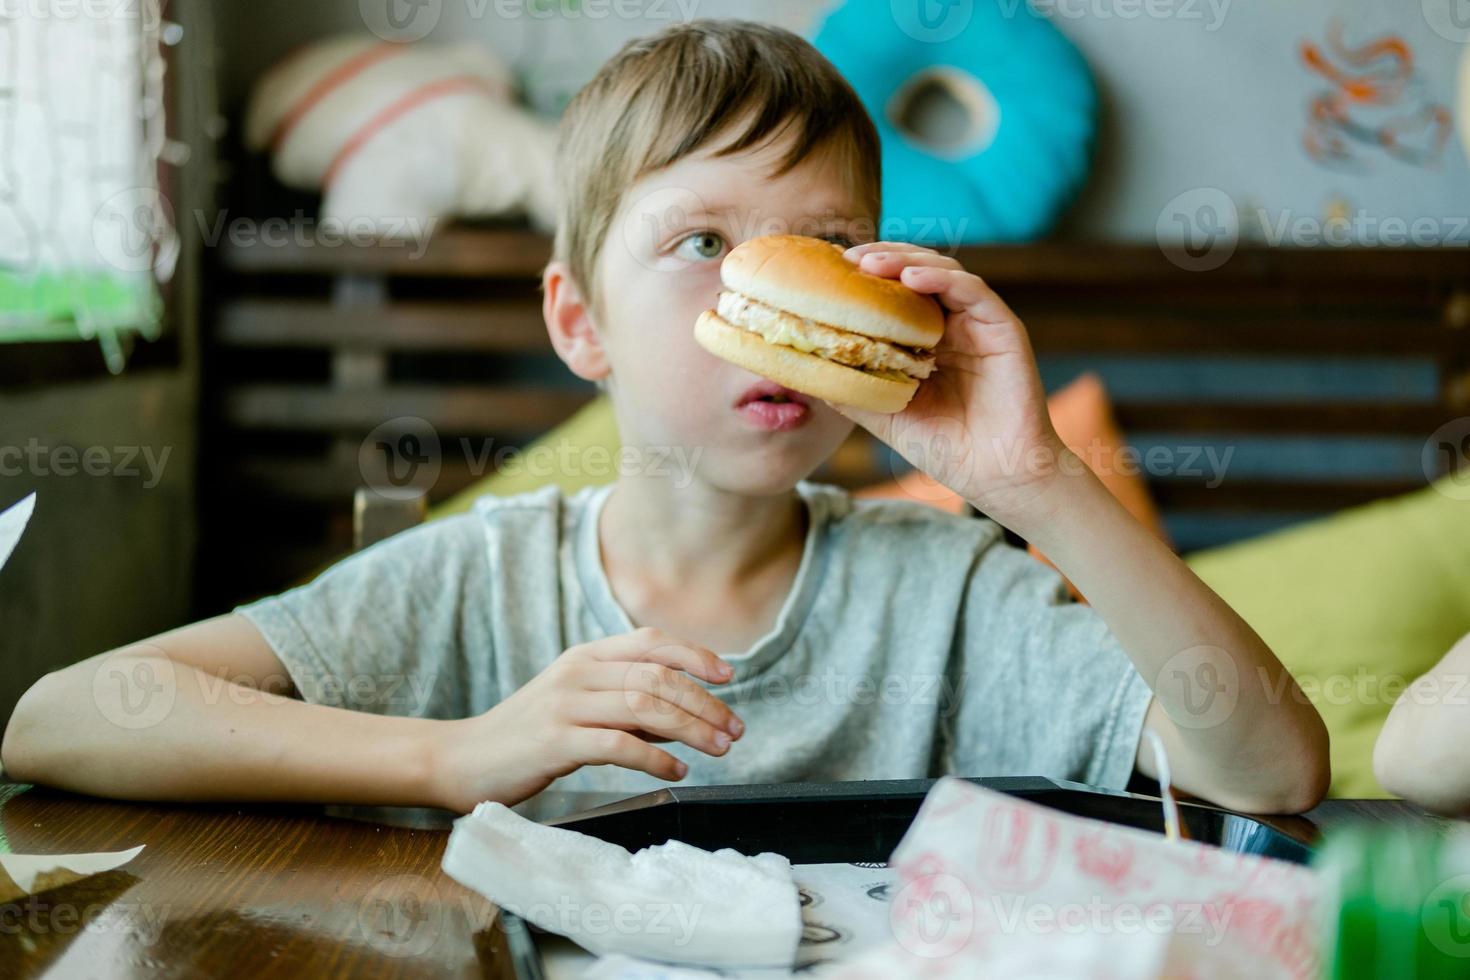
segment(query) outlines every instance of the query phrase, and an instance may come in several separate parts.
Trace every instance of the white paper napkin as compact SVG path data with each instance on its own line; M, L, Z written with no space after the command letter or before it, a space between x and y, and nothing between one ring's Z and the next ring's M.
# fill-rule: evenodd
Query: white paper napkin
M633 852L582 833L536 824L497 802L484 802L454 824L441 866L451 877L540 928L565 936L600 956L620 953L649 960L698 966L737 967L791 966L800 937L802 919L790 863L783 855L767 852L751 858L729 848L710 853L675 840Z
M0 568L3 568L11 555L28 523L34 509L36 494L32 493L0 514Z

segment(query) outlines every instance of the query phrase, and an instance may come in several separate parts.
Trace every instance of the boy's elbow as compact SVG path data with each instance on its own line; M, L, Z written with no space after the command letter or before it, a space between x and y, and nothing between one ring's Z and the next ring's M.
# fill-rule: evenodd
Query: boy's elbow
M50 713L51 691L57 684L59 671L45 674L28 688L14 707L0 742L0 769L8 779L21 782L32 782L40 779L43 766L41 734L45 717Z
M1313 809L1327 797L1331 782L1330 739L1328 731L1318 712L1314 708L1310 713L1307 731L1299 749L1300 760L1280 801L1281 807L1273 812L1284 814L1299 814Z
M1312 810L1325 799L1329 790L1331 779L1330 761L1324 748L1319 759L1313 759L1299 779L1290 786L1284 787L1277 806L1270 811L1279 814L1300 814Z
M1327 795L1331 781L1331 768L1328 733L1319 716L1313 710L1312 718L1315 723L1309 726L1304 736L1298 739L1296 750L1285 754L1270 768L1271 778L1227 802L1220 800L1221 804L1241 812L1284 815L1305 813L1318 805Z

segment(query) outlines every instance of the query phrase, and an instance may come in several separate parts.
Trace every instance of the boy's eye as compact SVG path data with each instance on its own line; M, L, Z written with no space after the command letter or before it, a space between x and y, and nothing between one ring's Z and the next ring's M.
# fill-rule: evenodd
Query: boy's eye
M822 236L821 237L825 240L839 245L845 249L853 247L856 243L855 241L845 234L836 233Z
M717 233L705 231L688 236L679 243L677 251L680 256L691 261L708 261L718 258L724 251L727 242Z

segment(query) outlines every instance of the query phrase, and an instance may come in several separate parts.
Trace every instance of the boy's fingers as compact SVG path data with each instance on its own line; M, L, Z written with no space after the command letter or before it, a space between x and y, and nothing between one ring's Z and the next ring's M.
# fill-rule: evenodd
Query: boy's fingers
M661 664L649 663L608 662L594 665L583 681L585 691L610 691L628 695L637 694L655 698L712 726L738 736L743 730L743 725L729 706L693 681L685 672Z
M932 249L904 242L886 241L878 241L853 246L847 249L844 254L849 260L858 261L863 256L871 252L883 251L896 252L900 251L905 252L939 254Z
M920 266L959 270L963 268L959 262L951 257L928 251L923 252L875 250L866 253L859 258L860 269L880 276L895 277L905 268L913 266Z
M946 268L912 265L904 268L900 278L903 283L916 291L933 294L948 310L967 313L981 322L992 323L1017 320L1015 315L994 290L979 277L960 268Z
M715 653L707 648L677 638L656 629L644 627L627 634L611 637L589 646L588 653L596 659L607 661L613 660L654 662L685 671L713 683L725 683L733 674L733 668Z
M636 735L641 732L684 743L697 750L716 756L726 754L732 741L728 733L717 730L715 726L658 697L639 691L590 691L573 701L568 712L573 723L581 726L618 729Z
M575 727L569 730L569 747L573 760L582 765L595 765L610 764L633 770L642 771L663 779L677 781L684 776L683 764L669 753L652 745L628 732L603 728Z

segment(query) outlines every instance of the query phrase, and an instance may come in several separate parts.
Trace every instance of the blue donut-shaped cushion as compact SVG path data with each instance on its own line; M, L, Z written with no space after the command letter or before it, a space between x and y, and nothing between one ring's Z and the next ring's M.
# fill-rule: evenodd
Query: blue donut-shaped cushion
M1085 180L1096 123L1097 96L1087 65L1078 51L1049 21L1033 12L1024 0L846 0L821 26L812 42L850 81L877 125L882 141L884 212L881 237L903 238L919 244L944 245L1032 240L1048 231ZM965 80L997 111L987 132L979 133L969 147L939 148L902 131L894 117L896 105L919 79L935 73Z

